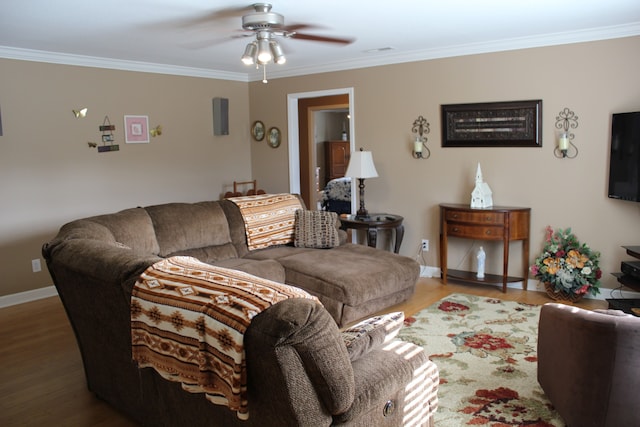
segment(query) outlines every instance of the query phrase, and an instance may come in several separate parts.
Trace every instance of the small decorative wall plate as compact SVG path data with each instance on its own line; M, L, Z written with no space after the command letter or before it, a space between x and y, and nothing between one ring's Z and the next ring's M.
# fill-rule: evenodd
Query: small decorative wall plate
M268 144L273 148L278 148L281 142L281 135L280 130L276 127L271 127L268 132Z
M255 121L252 126L251 131L252 137L257 141L261 141L264 139L265 135L265 128L263 122L259 121Z

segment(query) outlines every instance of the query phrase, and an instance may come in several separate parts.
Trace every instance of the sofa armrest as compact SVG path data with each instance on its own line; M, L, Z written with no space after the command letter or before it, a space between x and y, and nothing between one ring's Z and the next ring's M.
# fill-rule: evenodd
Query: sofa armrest
M371 425L402 426L409 417L417 425L429 424L437 405L438 370L420 346L396 340L369 351L351 363L340 333L334 321L322 305L306 299L288 299L272 306L255 317L245 334L249 391L249 407L259 409L261 415L285 425L313 426L344 425Z
M338 231L340 245L347 243L348 239L348 234L346 231L339 228Z
M615 316L555 303L548 303L542 307L539 321L538 342L538 381L551 401L568 425L638 425L640 417L634 409L637 397L628 391L640 389L640 319L635 317Z
M59 266L76 273L80 276L118 285L131 280L139 275L149 266L163 258L153 255L144 255L138 254L128 248L107 241L88 239L70 239L43 245L42 252L52 276L55 276L55 271ZM96 262L87 262L92 259Z
M264 399L273 407L275 420L288 411L291 418L283 420L283 425L330 425L331 416L345 411L352 405L354 394L353 370L336 324L321 304L310 300L293 298L275 304L255 317L245 334L245 346L249 379L250 406Z

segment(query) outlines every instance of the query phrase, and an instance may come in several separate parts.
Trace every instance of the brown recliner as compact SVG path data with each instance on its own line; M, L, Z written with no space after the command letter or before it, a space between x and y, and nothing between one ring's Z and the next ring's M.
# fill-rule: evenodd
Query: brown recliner
M614 310L590 311L562 304L548 303L542 307L539 323L538 340L538 381L554 406L569 427L603 427L640 426L640 412L636 407L640 390L640 318Z

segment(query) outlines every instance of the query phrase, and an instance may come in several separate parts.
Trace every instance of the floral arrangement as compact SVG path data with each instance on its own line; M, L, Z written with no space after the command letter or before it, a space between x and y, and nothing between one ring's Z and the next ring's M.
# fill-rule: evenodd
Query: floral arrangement
M580 243L570 228L553 230L551 226L546 226L545 246L542 254L538 257L530 268L531 273L542 282L549 283L556 292L564 292L568 294L583 295L589 292L593 295L598 295L600 284L599 280L602 276L602 271L599 266L600 252L592 251L588 245Z

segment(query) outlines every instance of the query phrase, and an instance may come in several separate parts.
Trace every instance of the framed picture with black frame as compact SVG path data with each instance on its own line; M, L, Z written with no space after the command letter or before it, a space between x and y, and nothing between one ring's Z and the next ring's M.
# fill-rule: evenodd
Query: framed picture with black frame
M542 100L527 100L525 101L516 101L441 105L442 135L442 147L542 147Z

